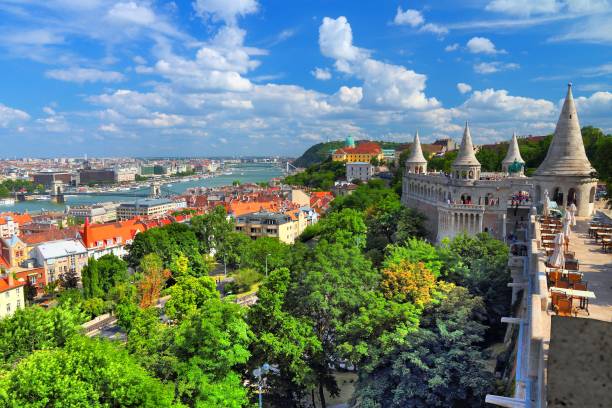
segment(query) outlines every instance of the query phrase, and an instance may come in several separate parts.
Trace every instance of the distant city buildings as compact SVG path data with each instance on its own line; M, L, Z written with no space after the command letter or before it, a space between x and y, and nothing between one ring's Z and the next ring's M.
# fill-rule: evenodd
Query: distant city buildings
M185 200L174 200L163 198L150 198L148 199L142 199L131 202L121 203L117 208L117 219L121 220L125 220L136 217L143 217L158 218L171 211L187 207Z
M80 223L84 223L87 218L92 223L104 223L117 220L117 209L121 203L109 202L106 203L102 203L89 205L79 205L70 207L68 214Z

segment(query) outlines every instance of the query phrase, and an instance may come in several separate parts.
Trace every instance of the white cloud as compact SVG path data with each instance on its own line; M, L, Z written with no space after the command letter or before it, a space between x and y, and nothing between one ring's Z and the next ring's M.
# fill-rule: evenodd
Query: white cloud
M5 128L13 124L18 123L29 120L30 116L24 111L12 108L0 103L0 127Z
M342 86L339 90L335 95L342 104L354 105L358 104L362 100L363 96L363 91L361 87L352 87Z
M243 16L257 12L259 7L256 0L196 0L193 4L195 11L204 18L209 18L216 21L222 20L231 25L235 24L238 16Z
M611 5L609 0L494 0L486 5L486 10L506 14L518 16L543 15L547 15L561 13L594 13L605 12L610 10Z
M390 64L369 58L369 53L360 48L353 45L352 38L352 30L350 25L343 15L335 19L325 17L319 29L319 43L322 54L336 60L336 69L344 73L355 76L363 81L363 100L374 106L414 109L425 109L439 106L439 102L434 98L427 98L424 92L425 88L426 76L407 69L402 66Z
M99 130L104 132L115 133L119 131L119 129L115 124L111 123L109 124L103 124L98 127L98 131Z
M138 124L149 127L169 127L177 125L182 123L185 121L183 117L173 114L169 114L157 112L154 112L150 118L141 118L136 121Z
M595 118L601 118L609 120L610 118L610 112L612 112L612 92L594 92L590 97L581 97L575 98L576 106L580 117Z
M492 54L505 53L505 50L497 50L495 46L492 41L487 38L483 37L473 37L466 44L467 48L470 53L477 53Z
M412 27L417 27L424 23L424 18L420 11L412 9L408 9L403 11L401 7L398 7L397 12L394 19L394 24L399 25L408 25Z
M569 41L574 41L594 43L612 44L612 24L609 23L612 21L612 13L602 13L601 15L597 15L580 21L573 25L563 33L553 36L548 40L552 42Z
M457 83L457 88L460 93L463 94L470 92L472 89L472 87L468 84L460 82L461 83Z
M491 88L481 91L475 90L466 101L461 105L457 109L467 117L474 118L491 122L513 120L511 121L526 120L530 120L541 121L548 118L552 118L557 111L555 106L552 102L542 99L535 99L524 97L509 95L508 91L503 89L497 90Z
M44 75L50 78L67 82L83 83L90 82L120 82L125 80L124 75L119 72L113 71L106 71L89 68L71 67L73 68L47 70Z
M150 8L145 5L131 1L129 2L121 2L116 4L108 11L107 16L109 20L125 24L149 25L155 23L155 14Z
M319 30L319 44L321 52L324 56L340 60L350 61L367 56L367 52L353 45L353 37L351 27L345 16L340 16L336 20L325 16Z
M454 43L446 46L444 50L447 52L451 52L455 51L459 48L459 44L458 43Z
M321 80L328 80L332 78L332 75L328 68L323 68L315 67L315 68L311 73L316 79Z
M515 70L520 68L520 65L515 63L503 63L496 61L492 62L484 62L476 64L473 66L475 72L481 74L489 74L502 71L509 70Z
M445 27L434 23L427 23L420 28L420 31L433 33L438 35L441 36L448 34L449 30Z

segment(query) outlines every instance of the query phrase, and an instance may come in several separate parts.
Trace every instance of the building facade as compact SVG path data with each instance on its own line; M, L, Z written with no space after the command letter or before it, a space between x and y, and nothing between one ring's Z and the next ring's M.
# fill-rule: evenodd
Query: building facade
M79 205L70 207L68 213L78 221L83 223L87 219L92 223L104 223L117 220L117 208L119 207L119 203L110 202L108 203L104 203L89 205Z
M75 239L71 240L67 239L43 243L37 246L32 252L32 256L36 261L39 266L45 268L46 284L57 281L64 274L70 272L74 272L80 281L82 268L87 264L88 254L86 249L80 240Z
M483 173L475 154L469 127L467 122L457 157L452 165L451 173L428 172L427 162L422 155L418 133L415 137L414 148L406 162L402 188L402 201L405 206L419 210L427 216L427 225L432 238L438 241L464 233L474 234L487 231L499 239L505 239L509 233L515 234L526 221L531 207L540 205L546 189L561 206L575 203L578 209L577 216L587 216L592 213L596 181L593 177L592 168L585 153L570 85L547 156L532 178L525 177L523 171L524 162L520 155L517 140L513 137L502 165L503 171L495 173Z
M357 179L366 182L371 179L374 173L374 167L368 162L350 162L346 164L346 177L347 181L352 181Z
M300 227L301 224L299 218L296 221L290 214L262 211L251 213L242 215L235 218L235 230L239 232L243 232L251 238L256 239L262 237L271 237L276 238L280 241L288 244L292 244L301 232ZM302 221L305 229L306 222Z
M182 202L176 202L170 199L158 198L153 199L144 199L133 201L135 202L121 203L117 208L117 218L120 220L127 220L136 217L146 217L157 218L161 217L170 211L185 207L187 203L183 200Z
M25 282L14 279L12 274L6 274L6 276L0 277L0 318L11 316L17 310L25 307L25 303L24 290Z

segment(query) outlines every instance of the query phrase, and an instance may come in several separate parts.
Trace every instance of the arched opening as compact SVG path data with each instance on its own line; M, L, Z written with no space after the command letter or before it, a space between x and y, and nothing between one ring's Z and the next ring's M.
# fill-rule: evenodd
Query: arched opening
M542 199L541 187L538 184L535 188L535 199L538 204Z
M590 189L589 196L589 203L594 203L595 197L596 189L597 188L593 187Z
M564 197L563 193L559 187L556 187L554 191L552 200L556 202L558 206L563 206L564 198Z
M466 179L467 175L467 172L466 171L462 171L461 173L461 177L462 179Z
M570 188L568 192L567 199L567 204L569 205L573 203L576 205L577 205L577 196L576 191L574 188Z
M469 172L469 179L473 179L474 177L474 173L471 169Z

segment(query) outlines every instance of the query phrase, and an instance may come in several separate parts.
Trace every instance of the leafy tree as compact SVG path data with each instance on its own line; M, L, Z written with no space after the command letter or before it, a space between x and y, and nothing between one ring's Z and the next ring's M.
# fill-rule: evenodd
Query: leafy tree
M249 268L242 268L233 275L234 281L225 285L225 292L227 293L231 292L234 294L246 292L250 290L255 283L262 281L263 275L253 269Z
M60 284L63 289L74 289L78 287L80 279L75 269L69 269L65 272L59 275L59 280Z
M403 260L398 263L394 263L383 269L382 274L381 289L386 298L402 303L409 302L421 307L423 307L431 301L434 288L436 282L434 274L426 268L423 263L413 263L406 260Z
M502 335L503 327L500 322L501 317L506 315L509 311L511 300L511 290L506 286L511 279L508 265L508 247L502 242L495 239L485 232L474 236L464 235L457 236L451 241L445 241L439 249L440 257L443 263L442 275L446 280L469 289L470 293L483 297L487 309L488 323L493 329L491 334Z
M443 264L439 254L435 247L427 242L416 238L411 238L402 245L392 245L387 248L387 254L383 266L389 268L400 263L404 260L413 263L422 262L426 268L434 274L434 276L439 277Z
M166 293L170 295L170 299L166 302L164 309L165 313L169 318L180 320L189 314L194 312L208 300L212 298L219 298L219 293L216 289L216 285L213 279L209 277L201 277L197 278L188 276L182 276L176 279L176 283L168 289Z
M98 259L90 258L87 265L83 269L82 273L83 287L83 293L86 298L103 298L107 296L111 289L120 283L125 283L129 281L129 275L126 262L112 254L107 254Z
M69 341L65 348L35 352L20 363L0 381L2 390L0 397L3 406L16 407L42 407L53 406L57 407L96 406L131 407L172 407L172 388L151 377L120 347L108 341L76 336Z
M187 276L191 276L193 273L189 265L189 259L181 252L176 256L175 256L170 264L169 268L172 273L173 278L178 279L176 278Z
M370 299L369 295L378 285L379 276L372 268L370 263L356 246L346 246L340 243L330 243L322 238L315 247L298 246L291 270L291 284L287 294L287 309L292 315L302 317L314 322L314 331L322 346L322 352L311 359L311 367L315 370L320 396L323 397L324 387L333 394L338 392L337 385L329 368L342 359L343 355L338 346L351 340L350 322L359 315L361 308L365 307Z
M316 163L309 167L305 171L286 177L284 180L285 183L291 185L307 186L315 189L328 190L332 188L336 180L344 179L346 175L345 162L334 161L329 157L321 163Z
M107 302L100 298L91 298L85 300L82 305L82 310L91 318L99 316L105 313L111 309L111 305Z
M250 240L249 245L241 249L243 251L240 257L241 261L240 266L244 268L250 268L254 269L262 275L266 273L266 263L268 271L287 266L290 257L291 247L275 238L271 237L261 237L256 240Z
M86 320L85 315L68 305L64 305L47 310L35 306L17 310L13 315L0 320L0 348L1 364L4 366L20 360L36 350L46 350L64 346L70 338L80 332L82 323Z
M224 246L226 236L230 233L234 231L234 224L232 220L228 220L226 209L222 206L216 206L212 211L200 216L196 216L191 219L191 225L200 243L202 252L208 254L216 254L216 252L227 250Z
M491 389L493 381L492 375L484 369L485 354L479 348L486 327L479 322L484 314L482 299L470 295L466 289L449 285L446 297L440 302L430 304L422 315L420 329L407 337L399 338L395 347L377 355L380 359L361 372L353 402L357 406L371 408L396 407L475 407L484 406L484 397Z
M314 238L323 239L332 243L341 243L348 246L355 246L362 249L366 243L366 235L367 229L362 212L350 208L346 208L339 211L328 214L325 218L321 219L318 223L308 227L302 234L300 238L302 242L306 242Z
M166 280L169 276L169 271L164 269L162 259L156 254L151 253L144 256L140 264L141 277L138 283L138 289L140 301L140 306L144 308L152 305L159 297Z
M239 366L245 364L251 356L248 348L252 338L252 333L245 320L244 311L241 306L215 298L206 301L198 311L187 316L176 329L173 345L173 353L177 358L176 371L178 375L176 387L178 398L182 403L194 406L203 406L237 408L247 404L247 392L239 375L235 370Z
M251 346L252 357L249 361L250 370L260 366L265 362L269 362L275 366L276 370L268 375L266 395L266 400L276 406L297 406L305 397L308 390L313 389L316 383L313 369L309 366L309 360L315 355L321 352L321 344L313 330L313 322L303 318L293 316L284 309L285 298L290 282L290 274L288 268L281 268L271 272L268 278L260 288L258 292L258 302L249 309L247 320L254 333L254 340Z

